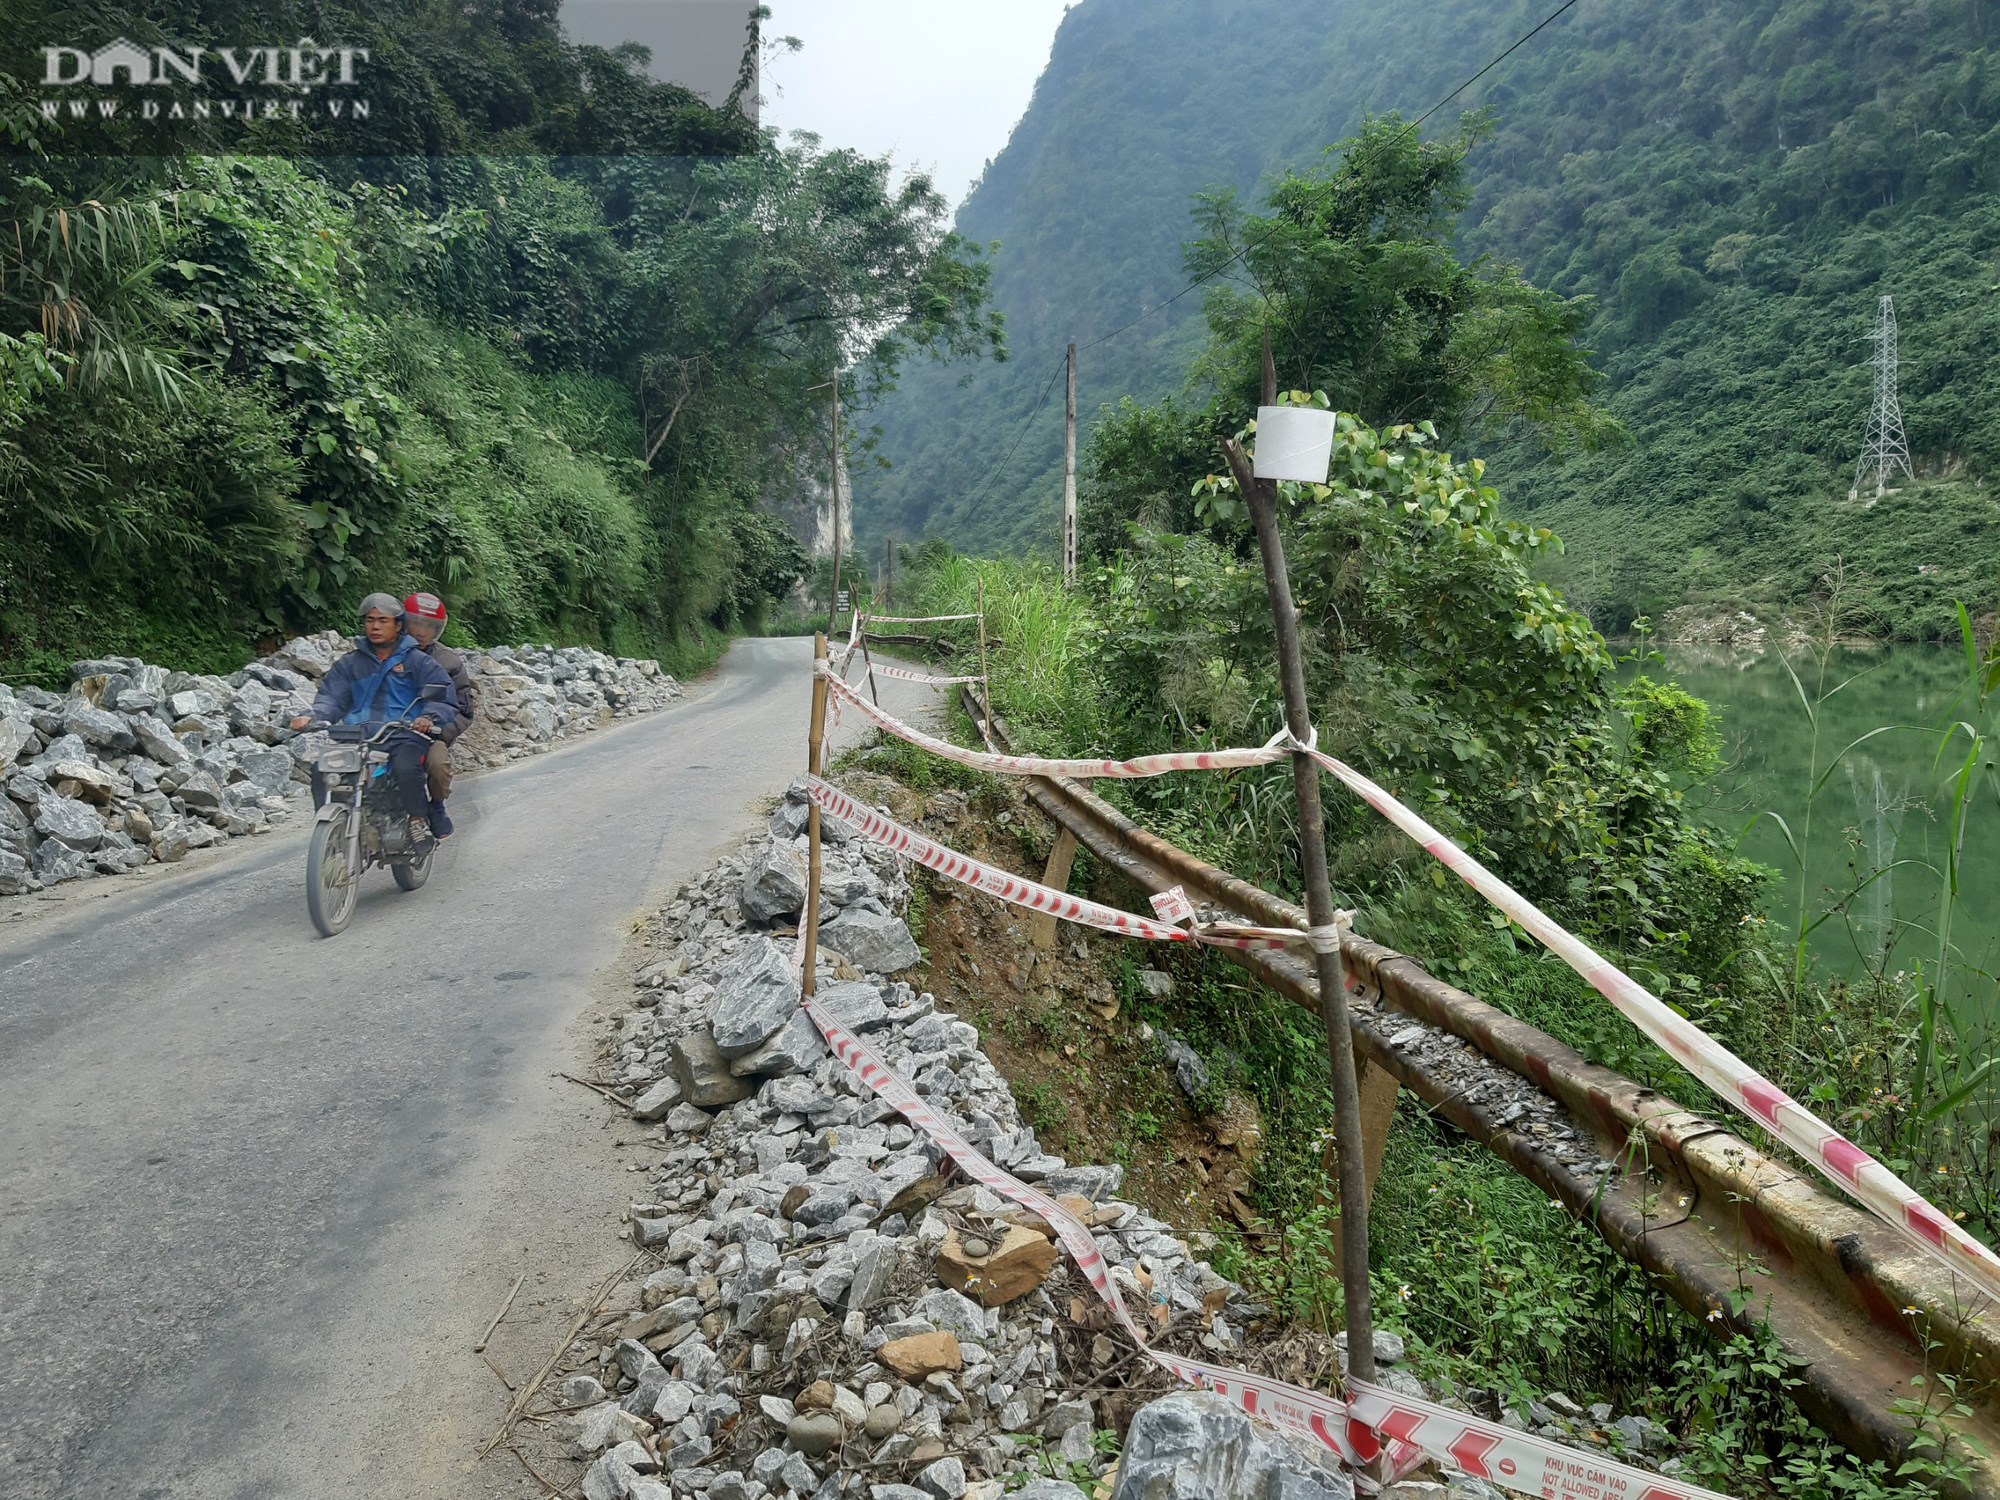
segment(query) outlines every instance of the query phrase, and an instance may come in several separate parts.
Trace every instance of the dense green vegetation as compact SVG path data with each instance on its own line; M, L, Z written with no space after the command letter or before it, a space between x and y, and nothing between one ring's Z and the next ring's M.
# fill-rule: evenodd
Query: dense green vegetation
M1322 741L1418 807L1524 891L1991 1240L2000 1229L2000 1167L1990 1143L1993 978L1933 930L1912 929L1858 980L1832 977L1797 957L1789 910L1767 913L1769 873L1736 857L1690 813L1687 796L1717 765L1717 729L1704 705L1669 685L1621 674L1599 635L1530 573L1548 539L1500 517L1499 496L1410 431L1381 433L1347 423L1327 492L1295 495L1286 520L1295 594L1304 601L1309 684ZM1727 1492L1819 1497L1886 1494L1893 1476L1833 1445L1789 1399L1801 1376L1747 1304L1713 1328L1682 1314L1583 1227L1406 1098L1371 1219L1378 1316L1412 1336L1425 1374L1519 1403L1552 1389L1649 1413L1689 1444L1692 1472ZM968 609L983 579L996 703L1024 742L1041 753L1114 755L1260 741L1280 712L1262 573L1210 536L1150 529L1071 589L1043 563L965 560L936 542L905 553L901 602L944 613ZM1324 1157L1332 1110L1319 1023L1212 954L1152 955L1178 972L1178 997L1141 1015L1193 1042L1229 1084L1255 1093L1267 1127L1255 1202L1286 1242L1230 1262L1291 1314L1330 1328L1340 1317ZM1328 790L1336 901L1359 909L1361 929L1483 998L1696 1108L1707 1091L1356 799ZM1139 822L1218 864L1298 899L1297 838L1288 768L1099 785ZM1985 731L1948 740L1947 768L1970 767L1945 816L1960 825L1970 798L2000 801L1989 767L2000 658L1989 656L1949 713ZM1800 906L1801 921L1837 918L1846 894L1835 890ZM1958 1461L1935 1447L1920 1451L1905 1481ZM1096 865L1097 894L1129 907L1137 897Z
M1483 436L1513 509L1563 533L1569 550L1549 569L1608 630L1687 601L1711 608L1788 604L1815 594L1835 554L1846 564L1851 631L1929 640L1952 633L1952 597L1990 603L2000 512L1984 481L1996 461L1992 356L2000 341L2000 167L1993 128L2000 114L1991 0L1875 4L1857 0L1682 0L1648 8L1585 0L1446 107L1424 134L1450 136L1461 109L1487 110L1494 132L1468 154L1461 249L1518 265L1528 281L1566 299L1591 298L1581 335L1605 380L1600 397L1632 442L1555 456L1539 438ZM1009 316L1016 358L1005 367L920 373L879 414L890 471L859 483L863 530L942 535L972 550L1050 550L1061 452L1060 395L1027 421L1065 339L1106 335L1189 284L1181 247L1203 233L1189 209L1212 186L1250 193L1391 110L1412 116L1457 86L1547 13L1511 0L1437 0L1301 14L1273 0L1222 8L1196 0L1088 0L1068 14L1032 107L958 218L968 236L998 240L995 300ZM1202 334L1198 291L1083 354L1082 412L1179 393ZM1871 509L1846 503L1869 397L1868 336L1881 294L1897 298L1906 425L1921 482ZM1455 414L1384 407L1359 411L1373 422ZM1200 368L1186 404L1203 408L1214 387Z
M737 110L646 79L643 56L568 45L550 0L502 5L314 8L315 27L372 46L384 65L367 148L406 154L334 159L280 126L239 154L118 154L91 121L67 134L32 112L9 111L12 150L0 168L0 672L49 678L77 655L130 652L188 667L234 666L262 636L344 622L355 598L374 588L437 590L463 639L561 638L679 658L719 632L754 622L805 570L795 525L823 444L824 397L810 392L841 364L862 389L886 387L910 350L998 351L999 323L984 310L987 267L942 226L944 204L923 179L893 182L887 163L805 142L782 148ZM45 35L214 40L236 20L229 7L76 14L15 0L0 27L13 43ZM9 102L26 90L0 75Z

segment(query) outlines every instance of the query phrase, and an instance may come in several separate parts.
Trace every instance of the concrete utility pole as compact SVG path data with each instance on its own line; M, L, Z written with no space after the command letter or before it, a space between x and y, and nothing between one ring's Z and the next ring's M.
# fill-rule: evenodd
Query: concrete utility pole
M885 536L884 542L885 594L885 606L893 608L894 604L893 589L894 546L893 537Z
M1849 499L1855 501L1868 474L1874 472L1875 498L1881 497L1893 472L1899 469L1905 477L1914 480L1903 428L1898 391L1898 334L1892 296L1884 295L1879 298L1876 336L1874 396L1863 445Z
M1067 347L1067 373L1065 427L1065 459L1062 504L1062 557L1064 583L1073 585L1076 573L1077 509L1076 467L1077 351L1076 343L1070 342Z
M831 415L832 448L830 472L832 515L832 576L827 633L829 637L838 636L837 621L840 585L841 538L840 485L841 452L840 439L840 401L837 369L830 383L832 392Z

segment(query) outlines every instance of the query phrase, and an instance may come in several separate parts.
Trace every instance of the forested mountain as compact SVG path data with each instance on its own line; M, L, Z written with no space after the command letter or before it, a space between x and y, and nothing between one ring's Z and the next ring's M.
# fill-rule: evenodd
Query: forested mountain
M71 657L124 652L198 669L234 667L260 637L348 622L362 593L430 588L447 598L460 640L563 639L649 655L755 617L804 570L805 553L782 512L811 496L800 472L823 468L824 372L845 360L866 389L925 346L971 355L998 346L983 308L986 268L946 231L944 202L924 184L894 184L887 164L828 146L778 146L731 100L718 107L647 77L643 54L571 45L558 27L558 0L181 3L120 7L0 0L0 676L60 677ZM364 59L371 114L328 123L329 86L297 85L297 38L321 37ZM255 123L196 111L200 88L152 58L206 50L216 79L259 103ZM43 44L60 44L79 109L48 108ZM224 47L253 76L238 89L215 61ZM92 76L92 48L115 54L126 75Z
M1490 111L1493 129L1467 156L1459 252L1512 263L1547 292L1593 299L1581 334L1606 382L1599 394L1630 440L1559 459L1527 436L1486 433L1478 443L1510 511L1556 527L1570 548L1551 568L1609 629L1680 602L1778 604L1810 593L1840 555L1856 628L1918 636L1943 628L1949 595L1990 600L1997 514L1983 481L2000 457L1999 390L1986 365L2000 346L2000 76L1991 47L2000 12L1989 0L1670 0L1650 7L1581 0L1423 125L1429 139L1453 134L1465 109ZM1180 392L1207 337L1202 288L1116 332L1189 284L1182 245L1198 236L1191 194L1233 186L1249 207L1284 169L1318 170L1323 149L1390 111L1411 119L1499 54L1554 8L1512 0L1417 0L1395 7L1260 0L1083 0L1066 17L1030 110L958 217L967 237L1002 242L993 264L996 301L1009 318L1010 363L918 372L876 414L890 468L857 478L863 535L939 533L972 548L1052 546L1060 460L1061 388L1046 386L1067 338L1111 338L1082 355L1080 411ZM1903 408L1920 481L1874 506L1846 501L1869 399L1868 338L1880 294L1893 294L1901 323ZM1470 451L1476 434L1444 433Z

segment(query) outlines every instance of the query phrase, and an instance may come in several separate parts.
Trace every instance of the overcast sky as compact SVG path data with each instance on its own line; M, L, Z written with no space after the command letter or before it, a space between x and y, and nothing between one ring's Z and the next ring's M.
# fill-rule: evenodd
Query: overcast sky
M891 155L899 167L928 169L955 209L990 158L998 154L1028 103L1066 6L1064 0L769 0L773 13L766 36L796 35L805 45L797 55L781 55L765 69L763 121L785 130L804 129L818 133L827 144Z

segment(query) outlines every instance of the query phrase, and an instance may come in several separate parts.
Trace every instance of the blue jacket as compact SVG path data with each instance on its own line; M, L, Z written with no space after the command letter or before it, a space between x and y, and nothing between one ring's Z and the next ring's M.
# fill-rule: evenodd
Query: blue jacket
M425 686L440 685L446 690L443 700L421 704L408 718L428 717L441 729L457 716L452 680L444 668L419 648L409 634L402 634L386 660L379 659L365 637L356 637L355 649L338 660L322 679L314 703L314 716L330 721L377 726L388 720L402 718Z

